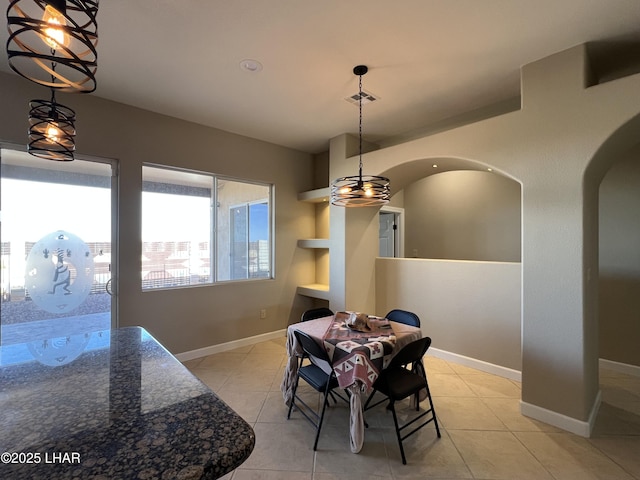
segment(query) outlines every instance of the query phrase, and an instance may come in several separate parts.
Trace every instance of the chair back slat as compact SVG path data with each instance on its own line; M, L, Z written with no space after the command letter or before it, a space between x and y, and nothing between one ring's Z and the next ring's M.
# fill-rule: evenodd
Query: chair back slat
M304 351L307 355L315 357L326 362L330 364L331 362L325 349L321 346L310 336L304 332L298 330L294 330L294 333L298 342L302 347Z
M308 310L303 313L301 317L302 322L329 316L333 316L334 312L330 309L325 307L319 307L321 308L316 308Z
M398 309L394 309L386 314L385 318L395 322L417 327L420 327L420 320L418 316L414 313L409 311Z
M408 344L401 349L392 359L388 368L403 366L421 360L430 346L431 342L431 337L423 337Z

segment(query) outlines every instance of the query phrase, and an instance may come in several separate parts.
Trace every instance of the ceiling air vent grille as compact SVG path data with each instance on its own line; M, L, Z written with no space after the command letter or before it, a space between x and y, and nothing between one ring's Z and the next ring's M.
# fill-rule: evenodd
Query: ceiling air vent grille
M357 106L359 105L359 100L362 95L362 105L367 105L365 104L372 103L380 98L371 93L364 90L362 90L361 94L358 92L344 99L345 100Z

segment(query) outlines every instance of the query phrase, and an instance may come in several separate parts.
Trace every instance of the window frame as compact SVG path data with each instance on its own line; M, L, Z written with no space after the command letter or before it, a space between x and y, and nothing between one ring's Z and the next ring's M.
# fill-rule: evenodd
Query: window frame
M146 192L145 187L145 182L164 183L157 180L144 180L144 167L167 172L168 177L165 183L172 184L170 176L172 172L191 174L208 177L211 183L210 192L210 210L209 219L211 227L209 229L209 266L208 280L197 283L190 283L174 285L146 286L142 267L140 271L140 283L142 292L147 292L161 290L222 285L237 282L245 282L271 280L275 279L275 236L274 213L275 185L271 183L249 179L217 174L215 173L167 165L144 162L142 166L142 181L140 210L141 214L141 222L144 222L144 216L142 195ZM268 256L269 268L267 276L240 278L233 279L230 270L229 274L230 278L221 280L221 276L218 271L220 262L218 258L220 245L219 232L219 212L220 207L219 190L219 182L234 182L240 184L253 185L267 188L266 196L258 200L244 201L238 200L234 205L243 205L247 207L255 203L262 203L267 205L268 213L267 219L268 233ZM141 231L140 243L142 252L144 253L144 242ZM233 238L229 234L229 244Z

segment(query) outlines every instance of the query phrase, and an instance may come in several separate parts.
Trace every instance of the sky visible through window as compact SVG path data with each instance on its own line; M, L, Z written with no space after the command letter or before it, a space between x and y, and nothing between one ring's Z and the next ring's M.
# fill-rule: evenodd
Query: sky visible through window
M72 232L87 242L109 242L111 238L111 226L110 189L102 188L54 184L4 178L2 182L2 242L17 239L35 242L45 234L59 230ZM209 217L210 201L206 198L148 192L143 192L142 196L144 215L142 226L142 239L152 241L170 241L200 238L208 239L210 226L200 221L192 222L193 218L203 219ZM266 232L267 224L260 225L260 231ZM169 228L168 218L172 221Z
M153 192L142 192L142 241L209 241L211 228L210 222L202 221L211 217L210 208L210 199L205 197L168 194Z
M1 199L2 205L2 230L3 242L17 237L27 241L36 241L45 234L59 230L71 231L86 242L101 241L110 241L111 221L110 197L112 192L108 189L84 186L68 185L3 178Z
M251 205L251 223L249 235L250 235L249 241L253 242L261 240L268 240L269 224L268 207L266 203L261 203L257 204Z

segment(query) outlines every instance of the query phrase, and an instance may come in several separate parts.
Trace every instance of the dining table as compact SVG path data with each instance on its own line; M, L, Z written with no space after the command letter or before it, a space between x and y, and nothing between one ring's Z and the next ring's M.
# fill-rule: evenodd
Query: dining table
M293 389L303 351L294 334L296 330L306 333L327 351L331 364L315 363L327 373L335 372L339 387L345 389L349 395L350 410L349 431L351 452L356 453L361 451L364 441L365 423L361 396L369 394L381 370L387 367L394 355L409 343L422 337L422 332L420 328L392 321L373 315L365 315L368 319L366 328L355 329L349 326L345 319L354 312L338 312L334 315L294 324L288 326L286 347L288 359L281 385L284 402L288 407L293 400Z

